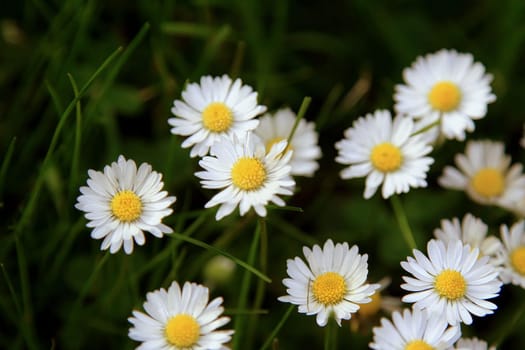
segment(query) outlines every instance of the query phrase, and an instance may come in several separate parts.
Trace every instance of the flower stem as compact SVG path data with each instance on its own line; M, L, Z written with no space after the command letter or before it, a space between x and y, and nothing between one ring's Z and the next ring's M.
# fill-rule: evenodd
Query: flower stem
M290 305L285 313L279 322L272 331L271 333L266 340L260 350L264 350L267 349L274 340L276 336L280 330L282 328L289 317L291 313L295 308L296 306L292 304L293 305Z
M337 330L335 322L335 320L330 317L327 324L325 331L324 348L324 350L336 350L337 348Z
M248 297L251 281L251 274L245 271L241 284L238 300L238 309L241 311L245 310L248 301ZM246 327L245 317L240 317L239 314L234 323L235 336L233 339L233 344L232 348L235 350L240 349L244 346L243 339L243 334ZM257 225L251 245L249 250L248 257L248 263L251 267L254 265L260 236L260 225Z
M290 133L287 139L288 146L290 144L297 127L300 121L304 116L306 112L311 101L311 97L307 96L303 99L295 120L294 124Z
M390 201L397 220L398 224L403 235L405 241L411 250L417 249L417 247L412 231L410 227L404 210L400 200L398 196L394 195L390 197Z

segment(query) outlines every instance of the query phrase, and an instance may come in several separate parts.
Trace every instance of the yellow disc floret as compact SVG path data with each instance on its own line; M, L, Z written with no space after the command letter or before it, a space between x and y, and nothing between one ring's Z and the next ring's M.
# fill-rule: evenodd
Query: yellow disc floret
M200 326L194 317L186 314L180 314L171 318L167 323L165 329L165 335L169 343L179 348L189 348L196 344L199 339L200 335Z
M461 100L461 92L459 88L455 83L448 81L442 81L435 84L430 91L428 95L428 100L431 106L436 110L443 112L448 112L456 109L459 104Z
M511 253L511 257L510 257L512 265L517 272L525 276L525 246L521 246L517 248Z
M347 292L346 285L344 278L340 274L333 272L328 272L318 276L314 281L312 285L312 290L313 296L316 301L324 305L334 305L340 303L344 298Z
M209 130L216 133L227 131L232 124L233 120L232 110L223 103L219 102L213 102L206 107L202 113L202 119L204 127Z
M497 169L488 167L480 170L472 177L471 181L471 185L474 190L480 195L486 197L491 197L498 196L502 194L505 186L505 180L503 175L501 171Z
M258 158L243 157L238 159L231 169L231 176L233 184L239 188L243 190L248 191L255 190L259 188L263 185L266 178L266 170L264 164Z
M426 342L422 340L414 340L407 343L404 350L433 350L435 349Z
M460 272L453 270L449 269L445 269L436 277L435 281L434 286L437 292L440 296L448 299L453 301L462 298L465 294L467 289L467 285L465 280L463 276Z
M125 222L131 222L137 220L140 216L142 212L142 202L139 196L132 191L128 190L123 191L119 192L112 198L110 205L112 213L118 220Z
M399 169L402 164L403 158L400 149L396 146L388 142L378 144L373 147L370 157L371 162L374 167L379 171L384 172L391 172Z

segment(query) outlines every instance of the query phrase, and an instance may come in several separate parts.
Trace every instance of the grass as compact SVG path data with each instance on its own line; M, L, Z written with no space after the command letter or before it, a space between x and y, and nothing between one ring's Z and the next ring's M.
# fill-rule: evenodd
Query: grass
M411 228L417 247L422 247L443 218L461 217L468 211L484 220L494 235L503 223L510 225L516 218L501 209L474 204L462 193L446 191L435 183L445 165L452 164L454 154L463 150L464 143L451 141L431 153L436 160L429 174L429 188L412 191L390 205L378 195L367 201L362 198L363 182L340 180L334 144L355 119L378 108L392 108L393 86L402 81L402 70L418 56L446 47L472 53L495 76L492 86L497 99L469 139L488 138L503 141L514 162L525 161L524 151L518 146L525 114L522 93L525 89L523 58L525 37L525 4L518 0L464 2L376 1L342 1L323 2L282 0L110 1L34 1L6 3L0 16L0 265L0 349L42 349L133 348L137 345L127 337L131 310L141 308L147 292L169 285L173 280L206 283L203 271L213 255L226 255L238 263L229 281L212 287L212 296L221 296L237 334L232 343L233 348L274 349L321 348L327 339L312 317L305 317L275 299L286 292L281 280L286 276L286 259L301 255L301 246L324 242L327 238L359 245L361 251L369 254L370 280L392 277L388 293L402 297L400 263L411 251L401 237ZM241 218L234 214L216 223L213 210L202 210L212 193L202 189L194 174L200 167L181 146L181 138L171 135L167 121L173 100L178 98L185 85L207 74L225 74L240 78L259 92L259 101L273 111L286 105L317 125L323 156L315 178L298 179L298 192L287 201L288 208L271 208L264 223L251 214ZM146 245L135 249L133 255L101 253L98 242L90 238L82 213L74 208L79 187L85 184L88 169L101 169L121 155L149 164L164 175L165 189L177 197L173 214L164 221L178 233L162 240L148 235ZM464 333L482 337L506 349L524 343L523 289L506 285L496 301L499 307L495 314L475 321ZM334 331L339 347L366 348L371 338L370 327L361 333L350 332L346 322ZM403 232L398 227L395 212L403 221Z

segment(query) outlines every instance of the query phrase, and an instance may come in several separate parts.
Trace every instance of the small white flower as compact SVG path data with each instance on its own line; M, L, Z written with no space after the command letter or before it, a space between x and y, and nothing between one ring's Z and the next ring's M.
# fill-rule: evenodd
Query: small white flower
M525 221L522 220L511 226L510 230L506 225L502 225L500 230L503 246L499 253L502 260L502 268L500 272L500 277L503 282L507 284L510 283L525 288Z
M479 248L481 254L485 256L494 257L496 253L501 247L501 243L499 239L493 236L487 237L488 229L487 225L480 219L475 217L471 214L467 213L460 224L459 218L454 218L451 220L441 220L441 228L434 229L434 235L437 239L442 240L446 244L451 241L461 240L464 244L468 244L472 248Z
M266 154L265 146L258 137L249 133L243 139L223 137L211 147L211 156L206 156L198 162L204 170L194 174L199 177L204 188L217 189L224 189L205 204L206 209L220 204L220 206L216 214L216 221L231 213L239 206L240 215L246 214L251 207L258 215L263 217L267 215L266 205L271 202L279 206L284 206L285 202L278 195L292 195L295 183L290 174L291 169L289 162L292 155L292 150L282 154L287 146L286 141L277 142Z
M312 176L319 167L317 160L321 157L321 150L318 144L318 135L315 129L315 124L301 119L298 124L289 145L287 149L294 151L290 162L291 168L291 175L302 176ZM295 113L288 108L277 111L274 115L266 114L261 117L259 126L254 130L255 134L259 136L266 145L267 152L269 151L272 145L283 140L287 140L292 130L295 123L296 117Z
M257 104L257 94L249 85L242 85L241 79L231 80L226 74L221 77L202 76L199 83L190 83L182 93L182 101L175 100L171 111L176 117L168 119L168 123L172 126L171 133L177 135L188 136L182 144L183 148L192 147L190 154L191 158L197 156L201 157L208 154L210 146L223 136L231 137L236 134L239 138L245 133L256 128L259 122L255 117L265 112L267 107Z
M358 249L356 245L349 249L348 243L338 243L334 246L333 242L329 238L322 248L318 245L314 245L312 249L303 246L303 252L308 265L299 257L287 260L287 271L289 278L284 278L283 283L287 288L288 295L279 297L278 301L287 302L298 306L298 312L316 316L317 324L322 327L327 324L329 317L333 317L340 326L342 319L347 320L360 308L359 304L371 302L370 296L381 286L377 284L365 284L368 272L367 254L362 255L358 254Z
M394 194L405 193L409 191L410 187L427 187L426 173L433 162L432 158L424 156L431 152L432 148L421 139L419 135L411 136L414 131L414 122L409 118L398 116L392 121L390 112L386 110L378 110L373 114L369 114L354 121L353 126L345 131L345 138L334 144L339 153L335 161L349 166L341 171L341 178L347 179L367 176L364 194L365 199L371 198L382 184L382 198L387 198Z
M480 62L474 62L472 54L459 53L454 50L447 50L443 49L435 53L428 54L424 57L418 57L411 67L403 70L403 77L406 85L396 85L394 98L396 102L394 107L397 113L409 115L414 118L424 120L424 125L439 124L440 133L449 139L465 140L465 131L472 132L475 128L474 121L483 118L487 112L487 105L497 99L491 91L492 76L485 73L485 68Z
M143 306L146 313L139 311L132 311L133 317L129 317L128 321L133 325L129 330L129 338L143 343L136 349L143 350L152 350L159 349L168 350L211 349L228 349L221 345L231 340L232 330L216 330L230 321L229 317L218 317L223 313L222 298L216 298L209 303L209 289L199 284L186 282L181 290L178 282L173 282L167 291L163 288L147 293L147 300Z
M480 257L478 248L472 248L458 240L445 243L438 240L430 240L427 245L428 258L417 249L412 250L416 259L410 257L401 263L402 268L413 275L413 277L403 276L405 283L400 287L410 292L401 299L405 302L414 303L414 308L424 309L428 310L430 314L441 315L452 325L462 322L468 325L472 323L472 314L478 316L484 316L492 313L498 306L486 300L498 296L502 284L498 278L498 270L488 262L489 256Z
M403 313L396 311L392 314L393 323L389 320L385 318L381 318L381 327L373 327L373 342L369 344L371 349L380 350L448 350L457 340L461 335L460 325L450 326L444 317L436 317L436 315L429 315L425 310L413 309L412 311L405 309Z
M521 164L515 164L510 166L511 158L504 153L504 145L500 142L495 142L488 140L481 141L469 141L466 146L465 154L456 154L455 161L459 169L449 166L445 167L442 176L438 179L438 183L443 187L458 190L464 190L471 199L478 203L482 204L497 205L506 208L512 208L519 200L525 196L525 177L522 173L522 168Z
M87 227L94 228L90 236L95 239L104 239L101 245L102 250L110 249L110 253L116 253L123 245L125 253L132 254L134 241L141 246L145 243L144 230L158 237L162 237L164 233L171 233L172 229L161 222L162 218L171 214L173 210L169 207L175 202L176 197L168 195L167 191L162 191L163 183L161 174L153 170L148 163L142 163L138 169L133 160L126 160L121 154L117 162L113 162L110 166L105 166L103 173L95 170L88 170L89 179L87 181L88 186L79 187L81 194L77 199L76 208L84 212L88 220Z
M488 347L488 345L486 341L474 337L472 338L460 338L456 344L455 348L453 349L458 350L496 350L495 346Z

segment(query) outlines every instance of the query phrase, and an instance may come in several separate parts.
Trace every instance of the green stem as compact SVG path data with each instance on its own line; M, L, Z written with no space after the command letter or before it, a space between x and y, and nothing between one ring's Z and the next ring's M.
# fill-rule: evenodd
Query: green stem
M9 167L13 154L15 146L16 141L16 137L13 137L9 145L6 153L2 162L2 164L0 168L0 202L1 202L3 191L5 187L5 182L7 171Z
M287 139L288 145L290 144L297 127L300 121L304 116L306 112L311 101L311 97L307 96L303 99L295 120L294 124L290 133Z
M436 121L431 123L412 133L410 136L414 136L425 132L440 124L440 120L439 119Z
M251 275L246 272L243 277L240 290L238 301L238 310L242 312L246 308L251 281ZM242 341L245 325L246 327L245 317L237 316L234 323L235 337L233 338L233 342L232 349L237 350L245 345ZM260 225L257 225L252 242L250 248L248 256L248 264L253 265L255 261L258 244L260 236Z
M326 326L325 333L324 346L324 350L333 350L337 349L337 330L335 320L330 317Z
M96 264L91 274L86 281L83 286L81 290L74 303L69 315L69 320L71 321L77 312L80 307L82 302L92 286L102 267L107 260L110 254L109 252L106 252L102 258Z
M393 195L390 197L390 201L395 214L396 218L404 239L407 244L411 250L418 249L411 229L409 225L408 220L400 200L397 195Z
M189 237L179 233L173 233L167 235L187 242L199 247L215 252L228 258L235 262L237 264L253 274L257 276L266 282L271 283L271 279L267 276L253 267L249 264L222 250L199 240Z
M74 143L73 154L70 171L69 196L68 198L72 198L73 194L76 189L75 187L77 184L79 164L80 152L81 139L82 125L82 117L81 104L79 99L76 105L76 115L75 138ZM75 96L78 97L79 93L77 85L72 75L68 73L68 77L72 86Z
M282 328L289 317L291 313L295 308L295 305L291 304L293 305L290 305L285 313L279 322L276 326L272 331L264 343L260 350L264 350L270 346L270 345L274 340L281 328Z

